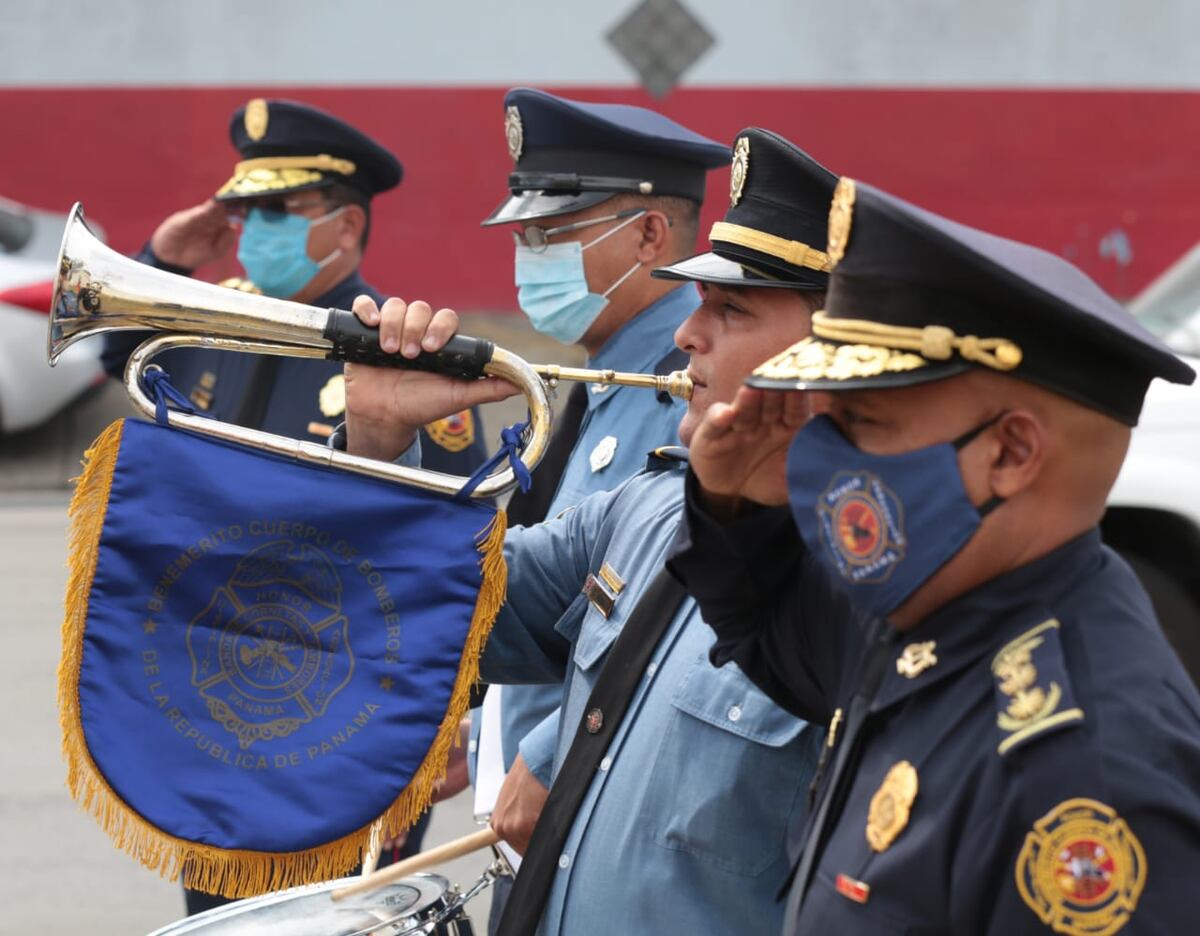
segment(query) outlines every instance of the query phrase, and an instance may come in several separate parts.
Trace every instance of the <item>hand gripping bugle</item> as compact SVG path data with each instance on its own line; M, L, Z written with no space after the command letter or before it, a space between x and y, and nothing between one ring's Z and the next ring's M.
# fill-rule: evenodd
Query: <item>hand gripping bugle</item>
M319 308L230 289L147 267L108 248L87 228L80 203L70 213L60 252L48 339L48 360L52 366L66 347L88 336L119 330L147 330L159 333L138 346L127 362L124 385L136 408L152 419L156 406L142 387L142 374L154 356L168 349L183 346L353 362L436 372L467 380L493 375L514 383L525 395L531 417L519 457L531 470L544 454L552 422L544 379L552 386L562 379L648 388L689 399L693 383L683 371L661 376L554 366L534 366L489 341L456 334L439 352L424 352L411 359L381 351L377 328L365 326L349 311ZM366 459L320 445L171 410L170 424L290 457L445 493L457 493L466 478ZM516 485L515 471L505 464L476 487L471 497L493 497Z

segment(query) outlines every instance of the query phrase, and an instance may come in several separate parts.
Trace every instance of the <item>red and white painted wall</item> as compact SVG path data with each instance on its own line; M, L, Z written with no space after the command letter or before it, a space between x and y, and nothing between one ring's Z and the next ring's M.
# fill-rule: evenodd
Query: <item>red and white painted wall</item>
M506 233L477 227L502 196L509 165L503 137L502 93L524 83L576 96L649 105L716 139L729 141L747 124L768 127L799 143L836 171L865 179L955 218L1043 246L1075 261L1117 296L1129 298L1190 247L1200 236L1200 6L1192 0L1012 0L1004 4L969 4L956 0L742 0L681 0L716 39L673 91L657 102L640 88L635 73L604 37L638 0L402 3L391 0L356 0L336 5L315 0L163 0L61 0L6 8L0 28L0 195L61 212L78 198L121 250L134 251L167 212L201 201L225 179L235 159L226 134L230 113L251 96L284 96L311 102L356 123L396 151L407 168L402 188L378 199L366 275L386 291L474 309L512 310L511 243ZM708 219L724 211L727 171L711 178Z

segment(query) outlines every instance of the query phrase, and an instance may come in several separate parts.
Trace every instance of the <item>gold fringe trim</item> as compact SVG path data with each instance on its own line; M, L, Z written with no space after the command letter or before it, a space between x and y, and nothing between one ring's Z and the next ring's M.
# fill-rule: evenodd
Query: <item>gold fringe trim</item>
M503 511L498 511L475 542L480 553L481 585L446 715L424 759L408 785L381 816L337 840L302 851L281 853L226 849L176 838L153 825L117 796L93 760L83 734L78 692L87 609L124 421L120 419L106 428L84 455L84 467L70 505L69 570L58 680L58 700L68 787L73 798L98 821L115 846L170 881L182 877L187 887L236 899L344 876L365 858L373 826L378 823L390 834L409 828L430 805L438 783L445 777L451 748L459 736L459 724L467 712L471 688L478 682L480 657L494 621L507 596L507 566L502 552L508 522Z

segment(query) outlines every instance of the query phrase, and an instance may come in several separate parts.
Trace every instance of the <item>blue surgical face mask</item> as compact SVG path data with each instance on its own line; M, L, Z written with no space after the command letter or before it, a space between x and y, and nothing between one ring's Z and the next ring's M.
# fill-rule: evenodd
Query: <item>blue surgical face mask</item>
M342 254L340 247L318 263L308 256L307 249L310 228L333 218L344 210L344 206L316 219L311 219L298 215L252 208L244 221L238 247L238 258L248 278L269 297L290 298L307 286L321 269Z
M577 242L549 245L539 252L520 244L516 247L515 264L515 284L518 288L518 304L536 330L564 344L574 344L580 340L608 303L608 296L641 266L640 260L601 294L591 293L588 288L582 252L602 241L638 218L643 212L639 212L584 246Z
M836 581L849 591L855 602L883 617L893 611L968 543L986 514L1003 502L998 497L977 508L965 492L956 453L1000 417L992 419L955 440L896 455L874 455L863 452L846 439L828 415L815 417L798 433L789 450L787 473L792 514L806 546Z

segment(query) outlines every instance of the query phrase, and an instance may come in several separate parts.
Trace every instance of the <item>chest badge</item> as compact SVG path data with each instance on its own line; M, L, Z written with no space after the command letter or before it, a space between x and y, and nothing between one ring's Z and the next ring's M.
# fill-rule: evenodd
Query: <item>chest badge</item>
M909 679L913 679L937 664L938 659L935 653L936 641L928 641L908 644L896 661L896 669L899 674Z
M343 375L337 373L328 380L319 392L318 401L320 412L327 418L337 417L345 411L346 401L345 379Z
M908 761L900 761L891 767L882 784L871 799L866 829L866 839L875 852L882 852L889 848L908 823L912 805L918 792L918 776L914 767Z
M1075 798L1062 802L1035 823L1018 856L1015 877L1019 895L1045 925L1060 933L1085 933L1091 936L1108 936L1121 930L1131 917L1146 882L1147 867L1145 854L1137 837L1111 807L1091 799Z
M590 454L589 459L590 466L593 473L601 471L611 463L615 455L618 445L618 439L614 436L609 435L604 437L594 448Z

